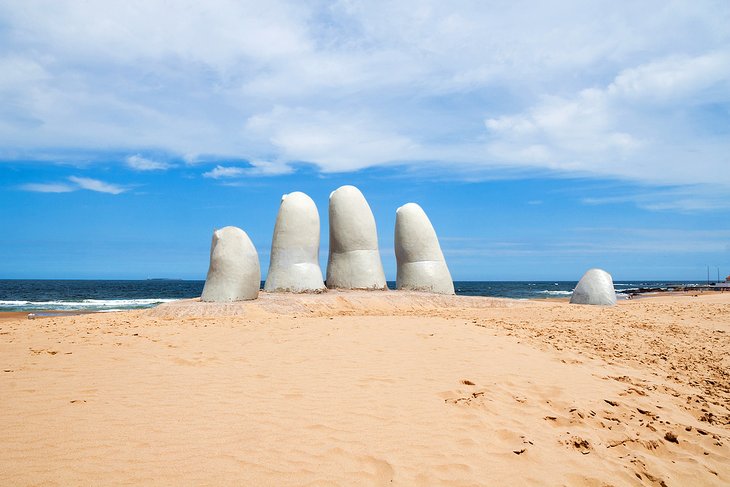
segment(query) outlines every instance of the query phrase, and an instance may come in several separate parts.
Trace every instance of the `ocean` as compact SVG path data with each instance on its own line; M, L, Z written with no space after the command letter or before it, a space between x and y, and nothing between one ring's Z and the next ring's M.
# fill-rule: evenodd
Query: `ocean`
M0 280L0 311L41 311L48 310L71 311L114 311L147 308L166 302L200 296L204 284L203 280L153 280ZM519 299L533 299L567 297L571 295L577 281L455 281L456 295L499 297ZM672 285L700 285L705 283L694 281L619 281L614 283L619 298L626 297L628 291L642 287L663 288ZM388 284L391 289L395 289L395 282L390 280Z

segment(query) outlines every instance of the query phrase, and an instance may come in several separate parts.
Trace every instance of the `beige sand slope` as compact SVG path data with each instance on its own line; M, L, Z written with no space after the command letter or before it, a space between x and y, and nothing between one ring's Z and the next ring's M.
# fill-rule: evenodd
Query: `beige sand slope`
M730 295L635 300L612 308L573 306L560 302L529 302L388 292L331 292L321 295L262 295L259 301L224 305L182 301L148 311L0 322L0 485L723 485L730 484Z

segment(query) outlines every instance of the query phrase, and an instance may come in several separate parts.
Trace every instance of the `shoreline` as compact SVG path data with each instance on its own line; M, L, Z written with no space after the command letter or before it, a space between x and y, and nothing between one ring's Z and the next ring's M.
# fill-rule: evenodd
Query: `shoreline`
M70 316L75 316L89 314L106 313L101 311L73 310L36 310L32 311L0 311L0 321L11 321L17 319L28 319L32 320L37 319ZM119 312L129 311L131 310L123 310Z
M28 315L34 315L32 319L36 319L60 316L70 316L90 314L120 313L141 310L151 310L161 305L157 305L150 307L113 310L89 310L85 309L71 310L42 309L18 311L0 311L0 322L20 318L28 318ZM709 295L723 295L725 290L696 290L686 289L684 290L655 290L625 295L623 290L617 293L628 297L619 297L616 305L639 299L654 299L668 296L687 297L695 297ZM475 299L483 298L488 299L508 300L518 302L569 302L570 296L527 298L516 298L510 297L457 294L456 297ZM259 296L264 296L268 294L275 294L281 296L325 296L329 293L335 293L348 292L341 290L329 290L319 293L268 293L262 290ZM359 293L379 292L396 293L413 293L426 296L435 295L431 293L403 291L389 289L385 291L355 291ZM182 298L172 301L172 303L199 299L197 296L192 298Z

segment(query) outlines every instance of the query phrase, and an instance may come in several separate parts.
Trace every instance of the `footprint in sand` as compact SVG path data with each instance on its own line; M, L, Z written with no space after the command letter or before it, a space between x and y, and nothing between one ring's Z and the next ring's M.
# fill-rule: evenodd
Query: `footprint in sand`
M486 398L485 399L486 390L482 390L478 391L465 393L464 391L448 391L440 394L446 404L476 406L484 406ZM471 386L475 386L475 383L467 379L464 379L458 382L464 385Z
M575 449L580 451L583 455L589 454L592 448L588 440L582 438L578 436L573 436L565 443L569 446L571 446Z

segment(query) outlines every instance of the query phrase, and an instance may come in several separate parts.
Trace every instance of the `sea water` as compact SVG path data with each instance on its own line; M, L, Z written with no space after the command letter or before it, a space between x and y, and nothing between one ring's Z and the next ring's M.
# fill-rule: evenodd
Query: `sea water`
M39 311L48 310L71 311L115 311L153 307L161 303L200 296L204 285L202 280L153 280L0 280L0 311ZM569 297L578 281L454 281L456 295L499 297L519 299L532 299ZM699 285L703 282L673 281L618 281L615 286L619 299L626 296L628 291L641 287L662 288L672 285ZM391 289L395 289L395 282L389 280L388 284Z

